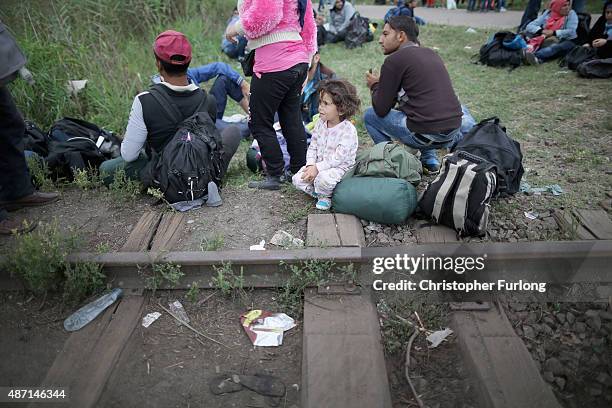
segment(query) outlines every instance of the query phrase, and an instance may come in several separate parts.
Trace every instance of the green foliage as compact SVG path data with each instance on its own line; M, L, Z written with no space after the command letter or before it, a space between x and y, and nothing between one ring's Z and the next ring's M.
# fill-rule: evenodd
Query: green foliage
M16 276L22 280L26 288L36 295L40 295L48 291L61 290L65 301L75 303L100 290L104 287L105 276L102 272L100 265L93 263L83 263L71 264L67 262L66 256L78 247L78 238L74 232L65 233L59 230L57 222L50 224L41 224L34 232L17 234L15 246L12 251L8 253L5 265L12 275Z
M56 188L50 176L50 172L46 161L38 160L33 157L28 157L26 160L34 185L40 190L45 191L52 191Z
M217 276L213 276L212 281L215 288L219 289L224 296L231 296L234 300L238 295L243 298L245 294L244 285L245 283L242 266L240 269L240 273L238 276L233 270L231 262L225 262L220 266L213 266Z
M63 286L63 292L64 300L70 302L77 303L88 296L104 289L106 276L102 272L102 266L92 262L85 262L72 265L66 264L64 274L65 280Z
M190 286L188 292L186 293L186 297L190 302L194 303L197 301L199 294L199 287L197 283L193 282Z
M204 237L201 242L200 245L200 249L203 251L215 251L219 250L223 247L224 243L224 239L223 235L215 235L211 238Z
M57 222L50 224L41 224L33 232L20 234L15 237L16 245L7 255L6 265L11 274L20 278L24 283L27 289L38 295L42 294L49 290L56 290L60 288L66 263L65 259L68 254L77 247L77 239L75 234L65 234L60 231Z
M86 170L75 169L74 174L74 179L73 183L80 189L86 191L97 190L103 186L103 181L97 169L90 168Z
M113 202L133 203L140 194L143 185L139 182L128 178L124 169L118 169L115 173L113 182L108 187L108 192L110 197Z
M145 277L145 287L152 290L154 292L164 284L174 289L181 279L186 274L181 270L181 266L170 262L169 263L155 264L151 267L151 274Z
M317 286L334 279L333 269L335 265L333 261L308 260L299 264L283 265L288 267L290 273L285 285L280 291L278 300L283 310L287 310L296 315L301 314L303 293L306 288L312 286Z

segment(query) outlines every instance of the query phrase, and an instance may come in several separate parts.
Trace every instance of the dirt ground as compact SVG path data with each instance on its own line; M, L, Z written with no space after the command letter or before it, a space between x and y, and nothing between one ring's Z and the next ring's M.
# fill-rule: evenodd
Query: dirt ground
M61 326L66 313L61 310L60 297L48 296L47 301L47 306L39 310L42 300L31 298L22 292L0 292L0 365L0 386L36 386L42 381L57 355L62 349L68 334Z
M296 237L304 239L306 231L306 208L314 205L305 195L292 191L261 191L230 186L222 190L223 205L215 208L203 207L186 212L186 221L183 232L173 249L179 251L201 251L205 246L206 241L217 241L219 250L234 249L246 249L264 239L267 244L277 230L283 229ZM143 213L148 210L164 210L163 205L157 203L155 198L141 194L134 202L121 203L113 202L101 192L84 191L71 187L62 191L60 199L56 202L43 207L23 209L11 214L21 219L26 219L30 222L51 223L56 221L60 229L67 232L72 229L81 237L81 250L94 252L100 244L107 250L118 252ZM14 238L7 236L0 236L0 254L9 251L14 242Z
M253 347L239 322L240 315L249 309L259 308L276 312L275 292L258 290L232 300L216 292L211 298L212 291L202 291L195 302L186 301L183 291L157 292L156 297L147 297L143 315L157 310L163 315L147 329L138 323L109 379L97 407L211 407L274 407L262 396L246 389L235 393L216 396L209 391L209 381L220 373L251 374L267 374L279 377L286 386L286 397L276 401L282 407L299 406L300 392L302 332L300 320L297 326L285 333L283 346L269 348ZM0 384L4 386L37 386L44 377L69 335L62 328L63 319L71 312L60 309L59 299L48 299L47 306L38 311L40 302L26 299L16 292L0 293L0 319L2 326L0 341ZM223 345L201 338L197 341L193 332L181 326L159 307L158 302L168 308L168 301L180 300L191 320L191 325Z
M158 311L163 315L148 328L139 325L134 332L111 376L98 407L172 407L201 406L212 407L270 407L259 394L245 389L235 393L216 396L209 391L208 382L220 373L249 374L263 373L279 377L285 383L287 391L286 400L282 399L281 406L299 404L299 388L301 372L301 347L302 339L300 321L297 327L286 332L282 346L269 348L253 347L239 322L240 315L251 308L278 311L274 297L275 293L270 291L259 291L247 293L244 298L233 301L217 293L198 307L198 301L204 301L212 292L202 291L197 302L191 303L183 298L184 292L176 291L161 293L149 298L143 314ZM158 302L167 307L169 301L178 300L182 302L191 321L191 325L217 341L222 342L223 346L204 339L203 344L197 341L193 332L181 326L158 306Z

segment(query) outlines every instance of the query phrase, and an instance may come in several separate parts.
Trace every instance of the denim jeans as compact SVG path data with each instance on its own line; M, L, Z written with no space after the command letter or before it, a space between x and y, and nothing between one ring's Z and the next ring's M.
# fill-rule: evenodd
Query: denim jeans
M244 98L241 87L224 75L218 75L213 85L210 90L210 94L215 97L217 108L217 119L222 119L224 114L227 103L227 98L228 96L238 103Z
M247 39L243 36L238 36L238 43L226 42L224 41L222 45L222 50L229 58L233 59L237 59L245 55L245 49L247 45Z
M367 130L375 144L387 141L397 140L411 147L421 151L421 162L425 164L439 164L435 150L449 147L459 142L463 137L460 127L445 135L437 134L418 134L410 130L406 125L406 116L404 112L393 109L384 117L379 117L371 107L365 111L364 118L364 123Z
M565 40L547 47L539 49L534 55L541 61L546 61L565 56L570 51L577 45L572 40Z

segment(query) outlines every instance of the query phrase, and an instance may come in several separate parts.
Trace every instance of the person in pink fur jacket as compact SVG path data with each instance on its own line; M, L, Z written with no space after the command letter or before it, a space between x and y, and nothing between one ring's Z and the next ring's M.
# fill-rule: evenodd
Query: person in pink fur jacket
M234 26L228 27L226 37L232 41L237 35L245 35L248 41L247 50L254 50L255 54L251 86L249 127L260 148L262 156L268 166L265 180L248 183L250 188L277 190L282 182L291 182L291 174L284 174L284 159L273 127L275 114L277 113L290 157L290 173L296 173L305 164L307 147L306 136L301 119L300 101L302 89L307 76L308 65L317 49L316 32L311 0L238 0L239 19Z

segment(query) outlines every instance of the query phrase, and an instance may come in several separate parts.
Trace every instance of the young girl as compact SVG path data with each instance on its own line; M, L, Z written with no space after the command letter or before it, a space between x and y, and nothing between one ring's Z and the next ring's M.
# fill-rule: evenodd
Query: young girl
M356 89L353 85L343 80L325 80L320 83L319 90L319 118L313 130L311 142L306 155L306 165L299 170L293 177L293 183L297 188L318 199L316 208L322 210L329 210L331 206L331 196L336 185L347 171L355 162L358 143L358 138L356 129L349 119L358 111L360 103Z

